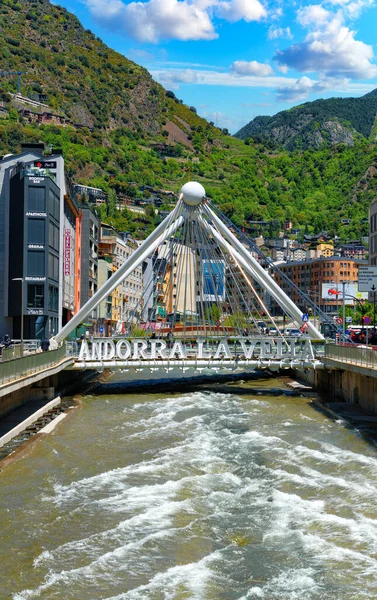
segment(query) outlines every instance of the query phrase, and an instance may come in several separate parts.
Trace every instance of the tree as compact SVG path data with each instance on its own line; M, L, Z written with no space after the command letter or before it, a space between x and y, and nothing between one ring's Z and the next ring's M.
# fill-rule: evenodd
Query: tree
M117 212L117 197L116 192L112 189L110 189L108 194L107 207L107 216L110 217L115 217Z
M219 308L216 304L213 304L213 305L205 310L204 314L205 318L210 324L214 324L220 318L221 312Z

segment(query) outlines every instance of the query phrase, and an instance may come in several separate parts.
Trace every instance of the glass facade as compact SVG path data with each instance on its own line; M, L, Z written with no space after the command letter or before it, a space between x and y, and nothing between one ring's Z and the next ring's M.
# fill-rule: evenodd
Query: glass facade
M28 212L45 212L46 208L46 203L45 199L46 195L46 188L38 186L29 186L28 191Z
M44 308L44 285L31 284L29 283L27 287L27 308Z
M28 244L43 245L45 244L45 219L28 218Z

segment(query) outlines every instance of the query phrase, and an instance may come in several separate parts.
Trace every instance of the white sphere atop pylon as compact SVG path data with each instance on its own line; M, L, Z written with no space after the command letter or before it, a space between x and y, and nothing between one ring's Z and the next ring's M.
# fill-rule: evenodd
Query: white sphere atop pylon
M190 181L183 185L180 192L180 196L187 205L192 206L198 206L202 201L205 196L205 190L203 186L199 183L194 181Z

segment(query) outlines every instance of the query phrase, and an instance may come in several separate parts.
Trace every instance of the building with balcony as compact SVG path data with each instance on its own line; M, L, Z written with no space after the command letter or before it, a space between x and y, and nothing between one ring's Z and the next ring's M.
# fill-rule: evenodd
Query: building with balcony
M80 267L79 279L80 283L79 307L81 307L95 294L98 288L98 252L100 225L100 221L88 205L82 205L80 211L80 218L81 240L80 248L77 249L78 253L78 263ZM96 308L88 315L86 328L94 334L97 334L97 327L98 309Z
M108 337L111 336L113 322L113 295L111 292L102 303L98 307L98 334ZM100 287L113 275L113 269L111 260L103 258L98 259L98 286Z
M143 271L142 266L139 266L121 283L117 287L113 292L112 297L112 331L120 333L130 324L134 322L141 316L144 306L143 283ZM100 231L100 239L98 251L100 259L105 259L111 263L113 272L116 272L135 251L138 247L137 242L125 234L120 234L110 225L102 223Z

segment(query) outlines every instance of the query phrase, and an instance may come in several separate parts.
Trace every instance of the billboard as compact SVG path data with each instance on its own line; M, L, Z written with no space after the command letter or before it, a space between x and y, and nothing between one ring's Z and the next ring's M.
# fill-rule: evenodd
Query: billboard
M211 302L221 301L225 301L225 263L221 260L203 260L203 300Z
M321 296L323 300L332 300L339 303L343 303L343 283L322 283L322 296ZM344 303L348 305L352 305L358 300L368 300L368 293L359 291L357 283L346 282L344 285L344 292L345 296Z

